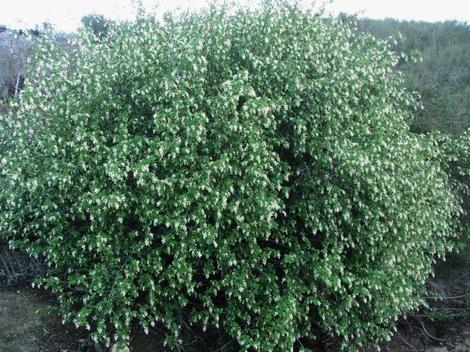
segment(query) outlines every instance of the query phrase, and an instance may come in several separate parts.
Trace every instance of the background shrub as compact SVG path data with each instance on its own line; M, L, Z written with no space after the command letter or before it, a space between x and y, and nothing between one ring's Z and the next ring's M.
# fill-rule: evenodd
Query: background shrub
M1 159L2 177L0 228L15 248L25 248L31 256L44 256L49 270L46 278L38 282L58 294L65 320L91 329L95 339L127 341L134 322L146 331L158 323L167 328L167 343L179 344L182 321L205 327L216 327L235 338L241 350L288 351L322 332L339 338L345 351L388 338L399 315L405 314L423 302L423 284L436 258L453 249L459 230L461 185L447 177L449 166L469 153L467 136L455 140L439 135L412 135L409 124L418 105L413 95L405 90L401 74L394 69L399 60L388 43L357 31L353 26L292 6L266 4L255 11L215 6L204 12L165 17L161 22L146 16L134 22L111 25L99 42L91 31L84 30L75 38L71 52L56 46L51 36L41 37L16 113L0 119L6 152Z
M418 50L421 55L422 63L400 62L400 70L404 72L407 85L421 94L423 107L415 116L415 120L412 125L412 130L421 133L436 130L456 135L462 133L470 127L470 92L469 88L470 80L470 65L467 59L470 53L470 24L453 21L434 23L407 21L401 21L390 19L382 20L360 19L357 24L360 30L370 32L383 39L400 36L405 40L397 40L393 48L398 51L409 53Z
M5 100L6 96L18 94L18 92L21 88L23 79L22 76L25 70L26 62L26 57L29 53L31 49L29 44L24 37L7 29L3 30L0 27L0 99Z

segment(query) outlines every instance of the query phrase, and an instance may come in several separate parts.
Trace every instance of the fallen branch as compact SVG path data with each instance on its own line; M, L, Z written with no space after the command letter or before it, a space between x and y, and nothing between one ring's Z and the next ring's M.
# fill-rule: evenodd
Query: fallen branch
M420 323L422 327L423 331L427 337L428 336L430 338L439 342L446 342L447 340L445 339L441 339L437 338L432 335L427 331L425 326L423 322L424 321L419 320Z

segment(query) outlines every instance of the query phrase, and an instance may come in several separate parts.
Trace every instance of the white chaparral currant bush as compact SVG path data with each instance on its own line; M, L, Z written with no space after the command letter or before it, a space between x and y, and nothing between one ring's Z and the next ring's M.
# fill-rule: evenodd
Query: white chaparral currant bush
M149 16L112 26L100 39L85 31L78 33L69 50L58 49L51 36L41 40L15 114L1 118L2 134L8 136L2 161L0 230L15 248L26 249L32 256L43 256L48 266L47 276L38 282L58 295L65 320L91 329L94 338L104 342L108 338L126 343L135 323L146 332L158 323L167 329L166 342L174 346L180 339L182 317L192 326L218 328L235 339L241 351L291 351L322 332L339 339L344 350L354 351L360 346L389 338L397 318L423 304L424 283L436 259L454 248L461 208L459 184L447 175L450 164L469 152L467 137L455 141L442 135L414 135L407 127L418 104L395 68L401 56L391 52L389 44L357 31L353 26L292 5L267 3L255 10L214 6L204 12L165 16L161 22Z

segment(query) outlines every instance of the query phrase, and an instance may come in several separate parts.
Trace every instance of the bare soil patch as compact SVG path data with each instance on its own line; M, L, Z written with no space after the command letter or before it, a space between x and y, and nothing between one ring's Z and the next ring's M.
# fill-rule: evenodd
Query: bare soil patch
M59 315L53 309L56 303L50 295L43 291L31 289L23 286L12 289L0 289L0 351L5 352L54 352L77 351L78 347L78 339L81 333L69 326L62 325Z

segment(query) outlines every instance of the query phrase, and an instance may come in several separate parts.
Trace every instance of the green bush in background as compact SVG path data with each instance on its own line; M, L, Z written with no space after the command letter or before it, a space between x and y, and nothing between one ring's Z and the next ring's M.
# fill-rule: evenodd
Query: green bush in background
M379 20L361 19L357 21L360 30L369 32L383 39L392 37L399 38L401 33L402 40L398 40L394 47L396 51L409 53L415 50L420 52L422 59L419 64L403 62L399 68L404 72L407 84L410 88L419 92L422 98L423 110L416 114L416 118L412 125L413 130L421 133L435 130L456 135L461 133L470 128L470 63L468 59L470 55L470 24L453 21L434 23L407 21L400 21L392 19Z
M44 255L49 270L41 284L58 294L65 320L90 329L97 340L128 340L133 323L147 331L157 324L166 327L166 342L175 347L180 341L181 324L218 328L235 339L241 350L288 351L323 332L340 340L344 350L354 351L360 346L389 338L397 318L423 303L424 282L437 258L454 248L462 212L460 196L463 186L448 176L448 169L462 156L469 156L469 139L464 135L456 140L436 134L418 135L410 132L409 124L417 107L415 97L405 89L402 75L394 68L400 59L387 43L339 21L324 18L293 5L266 5L254 11L216 6L205 12L166 17L160 22L145 16L134 22L113 25L99 42L91 31L82 31L75 39L71 53L55 45L51 37L41 38L16 112L1 119L2 134L7 136L1 161L0 230L15 248L22 248L34 256Z

